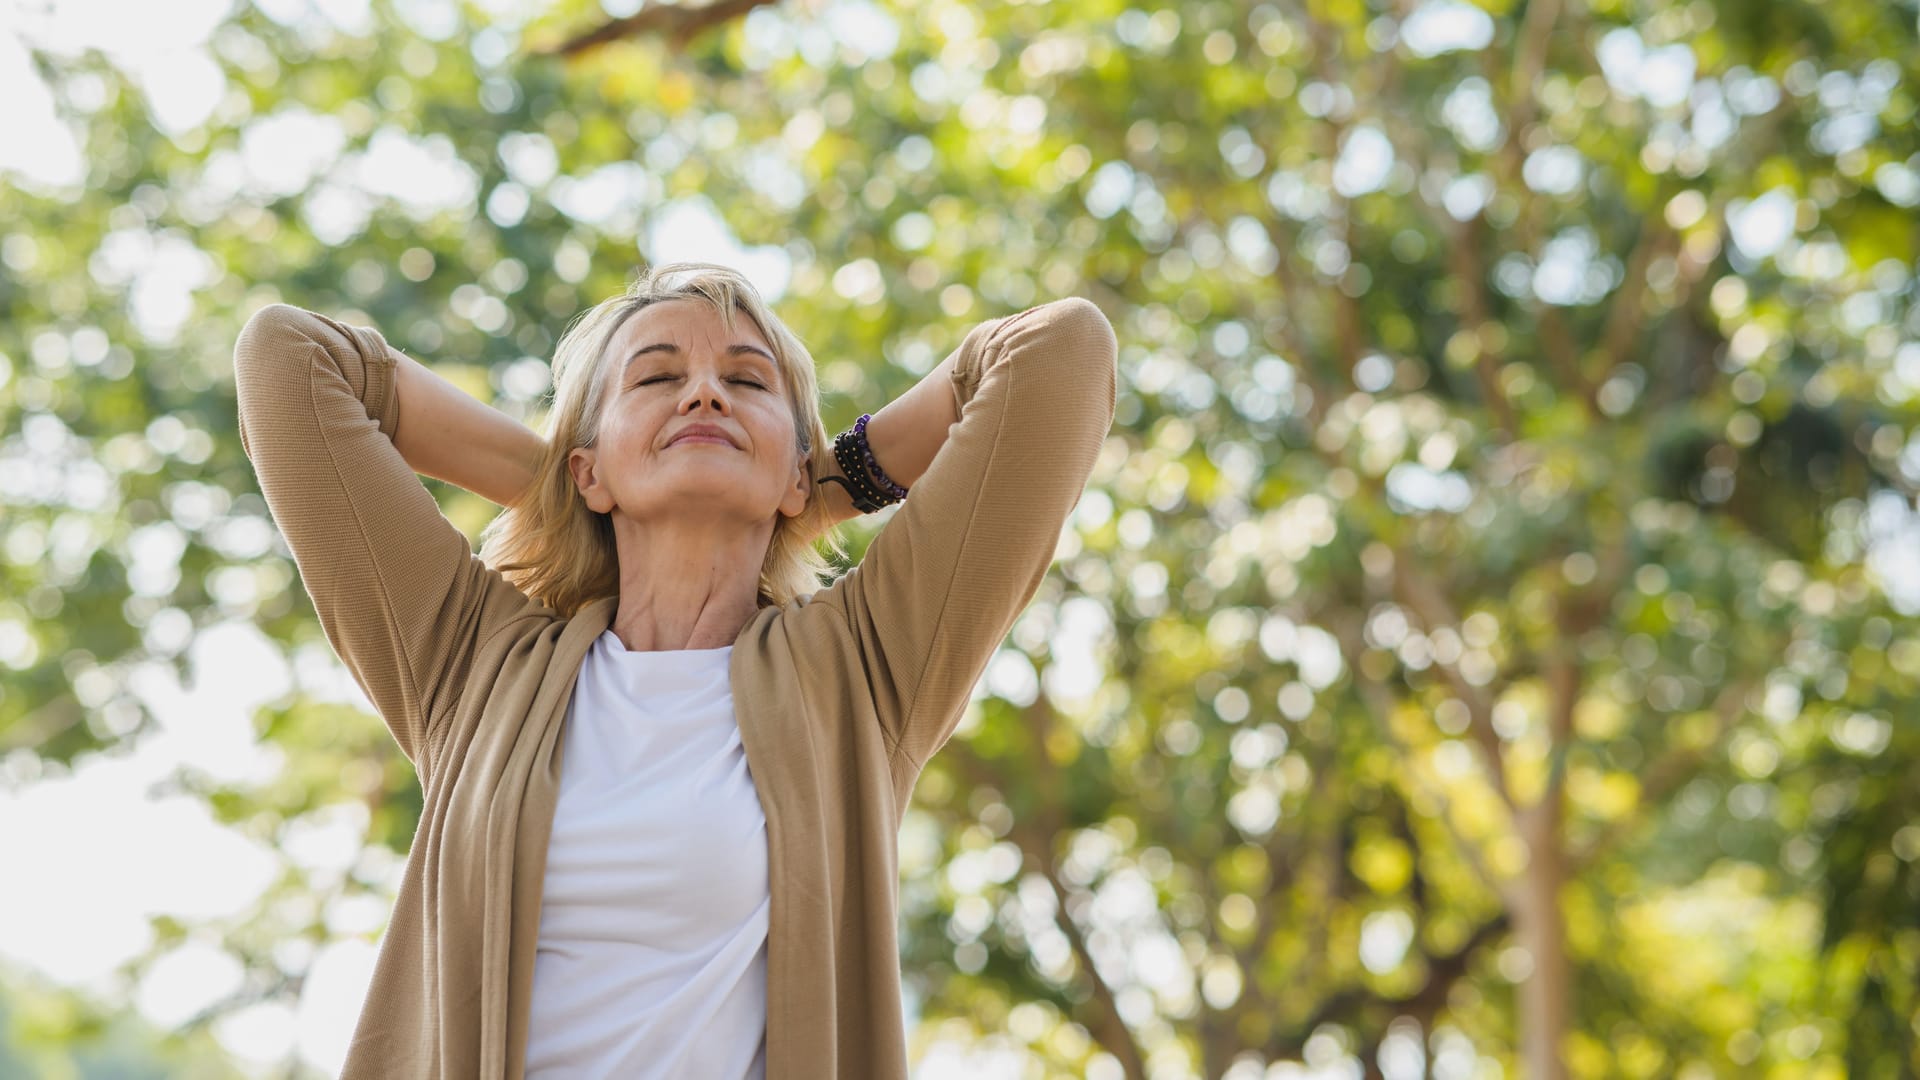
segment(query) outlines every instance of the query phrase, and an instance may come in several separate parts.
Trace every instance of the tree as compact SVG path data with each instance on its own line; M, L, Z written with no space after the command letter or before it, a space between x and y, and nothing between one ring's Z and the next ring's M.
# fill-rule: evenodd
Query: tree
M533 418L556 329L711 206L758 261L788 274L779 309L819 356L833 424L906 387L976 318L1077 292L1109 311L1123 342L1120 422L1052 576L985 680L974 718L923 778L903 841L906 959L924 1038L1010 1044L1050 1075L1247 1075L1273 1061L1355 1056L1370 1075L1463 1075L1482 1056L1531 1076L1913 1069L1915 842L1908 779L1920 646L1888 547L1912 524L1916 375L1914 8L1856 0L1787 9L1738 3L1189 3L1173 5L744 4L616 17L561 3L532 21L426 23L420 9L375 4L369 26L319 33L241 9L211 41L230 91L206 125L165 135L131 84L97 57L42 60L88 139L84 191L0 190L10 227L0 281L9 461L36 465L9 493L0 743L55 763L139 736L143 708L124 682L141 659L175 660L193 627L241 616L292 648L320 638L239 453L223 368L244 315L273 298L360 319L509 409ZM274 832L345 797L369 806L370 842L404 851L419 792L370 718L295 696L261 717L290 770L267 789L205 791L228 820ZM206 258L191 317L169 336L113 253L149 244ZM229 937L267 995L292 989L266 948L284 934L267 902ZM247 140L316 152L249 177ZM488 507L432 483L453 520L476 533Z

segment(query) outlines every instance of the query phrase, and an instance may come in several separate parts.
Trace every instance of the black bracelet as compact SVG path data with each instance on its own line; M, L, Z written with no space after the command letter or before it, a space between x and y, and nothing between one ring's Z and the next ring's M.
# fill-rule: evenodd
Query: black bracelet
M856 422L852 430L853 438L872 477L881 489L892 496L895 501L905 498L908 492L889 478L881 468L869 445L866 433L866 425L871 418L871 414L862 414Z
M873 512L905 498L907 491L884 475L866 442L865 427L871 415L863 414L853 427L839 434L834 441L834 455L845 477L821 476L820 481L840 484L849 494L856 509L863 513Z
M855 506L865 512L872 512L896 500L876 486L866 472L850 432L844 432L835 439L834 453L845 479L843 485L854 495Z

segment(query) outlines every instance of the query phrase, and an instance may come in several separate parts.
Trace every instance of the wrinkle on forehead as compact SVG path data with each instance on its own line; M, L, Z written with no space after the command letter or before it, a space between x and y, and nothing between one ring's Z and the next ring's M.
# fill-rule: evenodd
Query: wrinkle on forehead
M751 317L739 318L745 312L729 309L724 311L695 296L654 302L624 321L607 346L611 361L607 366L614 370L606 378L616 381L622 377L640 349L662 343L680 346L682 335L704 335L707 344L714 344L717 335L710 321L693 312L687 305L695 304L722 323L725 347L737 344L751 344L764 353L762 360L777 382L786 383L785 372L768 339ZM652 326L640 326L652 310L671 304L680 308L669 319L651 318Z

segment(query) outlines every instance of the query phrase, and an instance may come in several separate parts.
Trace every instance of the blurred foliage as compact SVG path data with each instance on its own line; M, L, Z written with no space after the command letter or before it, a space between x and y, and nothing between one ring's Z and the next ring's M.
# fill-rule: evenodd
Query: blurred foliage
M249 1075L226 1060L226 1053L206 1030L186 1034L160 1032L130 1013L104 1017L45 979L10 979L0 982L0 1076L53 1080L157 1080L185 1076L200 1080L240 1080ZM49 1052L66 1044L62 1052Z
M841 0L763 6L705 33L627 36L560 61L542 50L607 18L582 0L541 8L392 1L345 30L284 3L237 8L207 45L227 89L204 124L162 132L135 84L99 54L36 57L86 152L83 189L0 184L0 493L7 498L0 571L0 752L17 778L138 740L153 725L129 678L143 663L180 666L196 629L241 618L300 656L327 649L235 438L230 346L248 313L278 299L364 323L515 416L536 420L550 351L568 317L615 290L693 208L711 208L744 246L729 256L788 278L776 306L819 358L833 428L905 389L977 320L1071 293L1098 301L1119 330L1123 377L1117 427L1043 590L984 679L976 714L924 776L902 837L905 969L920 1019L915 1056L942 1042L1017 1051L1033 1075L1260 1076L1267 1062L1358 1060L1369 1076L1910 1076L1920 1069L1920 635L1913 626L1920 377L1914 2L1193 0L1161 6ZM302 686L255 718L288 765L270 785L230 789L184 774L223 820L266 841L341 801L368 807L370 858L325 886L292 865L249 918L216 929L249 971L246 1003L299 990L275 943L333 936L318 913L328 895L379 895L418 818L418 785L373 718ZM473 536L492 508L429 480L451 519Z

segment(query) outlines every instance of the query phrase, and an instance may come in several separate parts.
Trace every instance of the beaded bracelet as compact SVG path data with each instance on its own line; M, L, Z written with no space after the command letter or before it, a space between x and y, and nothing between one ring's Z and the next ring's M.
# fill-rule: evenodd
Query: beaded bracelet
M866 425L871 418L870 414L862 414L857 420L852 430L853 439L862 455L864 463L881 490L892 496L894 502L907 497L908 491L891 480L881 468L869 445L866 433Z
M856 509L863 513L870 513L905 498L908 492L888 477L880 467L868 444L865 430L870 414L863 414L852 428L839 434L834 441L834 455L846 478L830 476L820 478L824 482L838 483L847 490Z

